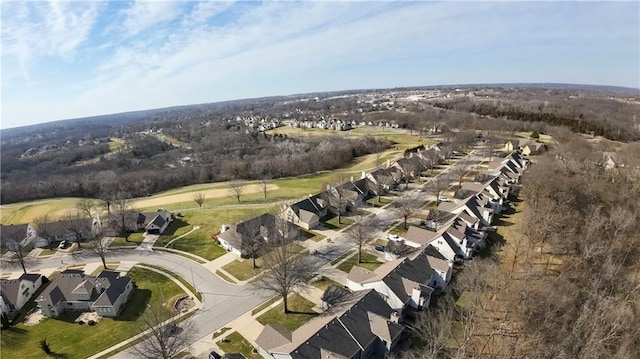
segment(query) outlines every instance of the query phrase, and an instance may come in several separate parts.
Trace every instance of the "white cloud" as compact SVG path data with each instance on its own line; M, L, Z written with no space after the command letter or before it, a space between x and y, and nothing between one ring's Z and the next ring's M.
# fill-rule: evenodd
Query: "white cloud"
M182 15L182 7L185 3L173 1L159 1L137 0L121 12L124 19L121 25L127 37L134 36L156 25L174 20Z
M29 80L30 67L37 59L48 56L57 56L70 60L78 47L88 39L91 30L95 24L99 9L103 4L99 2L68 2L58 1L38 2L8 2L2 1L2 60L17 60L24 79Z

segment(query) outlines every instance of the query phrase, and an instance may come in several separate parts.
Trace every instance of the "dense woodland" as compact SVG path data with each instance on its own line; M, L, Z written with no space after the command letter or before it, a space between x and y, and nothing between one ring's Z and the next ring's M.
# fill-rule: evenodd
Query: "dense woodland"
M636 198L640 190L640 174L637 168L620 168L606 170L594 161L600 151L583 137L561 130L553 134L563 140L551 152L534 158L534 162L524 175L520 199L515 202L521 212L518 223L509 222L513 211L497 222L503 226L516 226L509 238L495 237L489 250L465 266L455 281L451 291L438 298L435 306L423 319L415 333L419 344L416 349L406 354L407 358L585 358L637 358L640 354L640 223L640 206ZM464 301L458 299L463 295L469 295Z
M329 118L360 122L390 121L416 134L436 133L447 141L453 140L459 130L510 131L532 131L548 133L552 126L563 125L574 131L598 134L614 139L631 140L640 138L637 116L640 105L627 100L631 95L613 97L590 90L575 90L524 88L476 87L462 90L441 90L439 98L408 99L411 95L427 93L425 89L407 89L342 92L247 100L177 107L58 122L2 131L0 185L0 201L6 203L63 196L99 197L107 192L120 192L132 196L142 196L185 185L235 179L254 179L292 176L337 168L350 162L354 157L388 148L391 143L380 143L372 138L348 139L331 137L309 138L264 135L247 127L239 118L248 117L285 120L314 120ZM114 177L118 179L119 188L111 189ZM120 142L103 142L99 139L116 139Z

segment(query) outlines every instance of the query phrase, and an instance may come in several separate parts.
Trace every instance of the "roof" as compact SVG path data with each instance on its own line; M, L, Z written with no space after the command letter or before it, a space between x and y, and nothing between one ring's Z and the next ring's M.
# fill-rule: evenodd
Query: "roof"
M310 196L290 205L290 206L297 215L300 216L300 210L304 210L315 214L319 216L325 206L323 201L320 199L320 195L316 195L314 196Z
M430 281L432 273L432 269L428 263L426 255L420 254L414 260L404 259L398 261L388 262L389 263L398 262L389 273L376 273L379 277L402 302L406 302L410 297L414 289L420 289Z
M72 227L78 227L82 226L83 231L83 235L91 231L93 222L93 218L79 218L81 219L66 220L62 220L54 222L50 222L46 223L46 234L50 237L57 237L66 235L70 233L69 228ZM72 222L78 221L78 224ZM43 235L40 232L39 235Z
M430 244L423 251L424 254L428 257L430 257L442 260L447 260L447 258L439 252L437 248Z
M24 281L36 282L36 281L43 276L39 274L22 274L19 278L15 279L0 279L0 292L5 303L5 304L9 304L16 305L17 303L18 296L20 292L20 284Z
M27 235L27 229L30 224L18 224L16 225L0 225L0 240L4 243L11 240L22 241Z
M404 326L387 320L388 329L384 330L382 320L376 319L374 324L369 321L370 313L374 314L383 318L390 318L391 314L395 312L382 298L375 290L365 290L354 293L351 298L340 305L331 308L321 315L314 318L293 332L291 343L270 349L271 353L289 353L293 359L306 358L310 359L325 358L321 355L329 355L333 358L351 358L363 348L367 348L376 340L380 340L376 333L383 335L387 332L396 336L401 333Z
M126 287L131 280L129 277L121 277L119 272L107 271L103 271L97 278L86 274L80 270L65 270L43 291L37 300L41 306L55 305L61 301L79 301L73 295L80 295L85 293L90 295L89 301L100 306L111 306L120 295L124 292Z
M353 282L359 283L363 283L367 281L376 277L375 273L365 268L357 266L353 266L347 276L347 279Z
M259 335L256 339L256 344L262 348L266 350L287 344L291 343L292 337L292 333L280 324L267 324Z
M418 227L414 226L410 226L405 236L405 240L416 243L419 245L425 245L431 242L441 234L441 231L432 231Z

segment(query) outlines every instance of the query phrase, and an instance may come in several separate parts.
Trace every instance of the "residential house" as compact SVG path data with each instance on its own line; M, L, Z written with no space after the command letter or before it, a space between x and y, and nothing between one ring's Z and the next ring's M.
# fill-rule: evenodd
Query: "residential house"
M344 358L383 358L394 352L401 341L405 329L403 325L398 324L398 317L394 310L389 306L375 290L364 290L353 294L341 302L335 304L322 314L310 320L292 333L279 325L266 325L256 340L258 352L265 358L271 359Z
M159 210L151 214L145 214L145 227L146 233L158 235L164 233L164 232L173 220L172 214L165 210ZM147 223L146 218L151 218Z
M425 255L420 253L412 259L404 258L384 263L373 271L357 266L353 266L347 277L347 288L356 291L368 289L375 289L396 312L402 317L405 309L409 307L416 309L424 309L428 308L433 290L431 286L434 274Z
M493 218L494 212L490 204L490 200L487 196L481 195L476 195L460 200L456 199L451 202L442 202L438 205L437 209L441 211L454 213L455 214L467 213L469 216L474 217L479 220L481 226L490 226Z
M311 196L311 195L306 198L285 207L281 215L286 220L308 230L318 226L321 218L327 215L328 205L327 201L320 195Z
M30 224L17 224L15 225L0 225L0 245L5 249L12 251L16 251L20 249L31 249L33 246L33 242L37 235L36 228Z
M223 225L221 232L217 237L220 245L228 251L243 257L248 257L255 253L261 254L261 249L270 239L274 239L274 235L287 240L291 240L295 238L295 231L284 228L278 228L286 226L278 226L278 217L272 214L266 213L261 215L238 223L232 226ZM284 229L287 233L281 233Z
M103 271L96 277L86 275L82 270L65 270L44 290L36 301L37 305L46 317L56 317L66 311L94 311L101 316L116 317L124 307L133 291L133 283L130 277L121 276L119 272L109 271Z
M430 286L436 289L441 290L445 289L451 280L453 272L453 262L448 260L437 248L432 245L429 245L421 252L425 255L428 262L433 271Z
M91 218L92 217L68 220L63 220L45 223L36 229L37 235L35 239L34 246L41 248L48 247L53 243L62 241L75 242L82 242L93 239L94 235L100 231L102 227L98 216Z
M43 282L43 276L39 274L23 274L17 279L0 279L0 310L10 318L14 317L41 286Z
M512 141L507 141L504 146L502 150L506 152L511 152L517 149Z
M546 151L546 145L542 143L534 142L536 143L532 143L525 145L522 149L522 154L527 155L535 155L543 153Z

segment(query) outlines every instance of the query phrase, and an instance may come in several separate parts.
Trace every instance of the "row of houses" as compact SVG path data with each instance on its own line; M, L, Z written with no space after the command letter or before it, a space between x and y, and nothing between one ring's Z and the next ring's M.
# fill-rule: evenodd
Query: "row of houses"
M118 236L122 234L121 219L117 219L113 216L109 218L109 223L104 228L98 215L92 217L69 219L36 224L32 223L9 225L0 225L0 243L8 251L28 250L34 247L41 248L49 247L53 244L61 241L76 242L81 242L93 239L96 233L104 229L104 236ZM130 211L125 214L124 228L126 232L134 232L143 230L150 234L162 234L173 220L172 214L164 210L159 210L154 212L142 212Z
M454 262L471 258L474 252L484 244L486 230L490 227L494 215L502 211L508 195L517 192L511 187L517 187L519 179L508 176L504 172L513 173L512 169L521 174L527 166L528 160L519 153L514 153L500 160L501 166L494 166L485 173L491 176L491 180L466 186L476 192L466 198L449 203L443 203L418 226L412 226L407 233L407 238L390 241L385 248L385 263L373 271L355 265L348 274L346 287L329 287L322 297L324 312L292 332L279 325L267 325L256 339L257 351L266 359L329 358L384 358L390 353L402 351L410 345L406 323L412 312L424 310L429 307L432 296L446 288L452 278Z
M390 128L399 128L398 124L394 122L384 121L368 121L342 120L335 118L326 119L322 118L316 120L293 120L289 122L290 127L295 128L314 128L339 131L345 131L360 127L369 126L374 126Z
M352 179L338 186L330 186L324 191L315 195L311 195L283 207L279 217L306 230L320 226L322 219L328 216L347 213L356 208L363 206L368 199L398 188L402 182L407 182L410 178L414 178L431 164L441 163L444 159L436 145L426 149L421 149L393 163L388 163L386 168L378 169L370 173L362 172L360 179L356 180ZM274 234L275 219L273 215L264 214L232 225L223 225L217 238L220 245L228 251L244 257L256 252L253 247L257 244L268 242L268 233ZM262 222L260 226L255 225L256 221ZM262 228L259 232L256 227Z
M82 270L64 270L54 281L50 282L43 276L39 274L24 274L16 279L0 279L0 310L10 318L14 318L28 301L40 290L41 286L46 286L35 299L37 306L46 317L57 317L67 311L95 311L99 316L115 317L121 312L134 289L134 285L130 277L121 276L119 272L111 271L103 271L97 277L86 275Z

